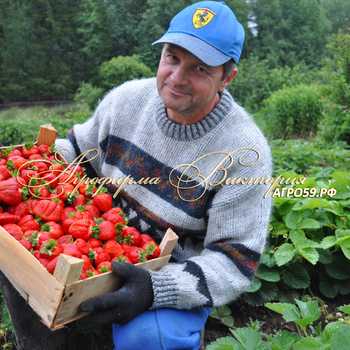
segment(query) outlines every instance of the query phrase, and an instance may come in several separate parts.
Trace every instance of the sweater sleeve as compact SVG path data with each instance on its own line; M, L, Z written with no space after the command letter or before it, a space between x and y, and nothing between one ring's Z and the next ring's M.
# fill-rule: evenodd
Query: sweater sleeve
M155 298L152 308L170 307L181 309L191 309L205 306L214 307L226 304L234 300L248 288L255 273L261 255L265 246L271 208L271 197L263 198L270 185L250 185L226 185L218 190L207 212L208 222L203 251L198 255L177 263L170 263L158 271L151 271ZM248 178L264 174L271 177L271 161L268 147L262 155L262 162L258 169L247 168L243 174Z

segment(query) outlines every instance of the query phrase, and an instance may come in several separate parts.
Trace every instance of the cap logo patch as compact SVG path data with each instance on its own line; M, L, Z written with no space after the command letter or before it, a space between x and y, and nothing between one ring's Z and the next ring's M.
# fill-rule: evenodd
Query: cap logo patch
M215 14L215 13L210 10L201 8L197 8L197 9L194 14L192 20L193 24L196 29L201 28L210 23L213 18L214 18Z

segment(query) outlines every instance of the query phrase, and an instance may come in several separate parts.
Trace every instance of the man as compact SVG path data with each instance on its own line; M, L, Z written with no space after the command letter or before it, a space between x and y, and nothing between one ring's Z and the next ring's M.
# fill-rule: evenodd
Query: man
M99 155L90 161L87 169L90 176L118 179L131 176L136 182L142 178L160 178L156 184L127 184L121 189L114 185L109 186L110 193L116 193L115 204L123 209L130 220L130 224L144 233L148 233L159 243L167 228L171 227L180 238L173 252L172 261L158 271L150 271L125 263L112 263L113 271L124 279L124 285L120 290L86 301L80 306L83 311L91 312L85 319L95 323L113 323L113 337L116 349L200 349L200 335L212 307L227 304L234 300L249 286L265 244L271 205L269 198L264 198L267 189L263 181L271 176L271 158L267 142L253 121L241 107L236 104L225 88L237 74L235 66L239 60L244 39L244 31L231 10L222 2L204 1L189 6L174 17L166 34L153 44L164 43L156 78L131 81L114 89L103 99L92 118L82 125L75 125L68 135L68 140L57 140L56 147L69 149L71 153L62 153L69 162L87 150L98 150Z

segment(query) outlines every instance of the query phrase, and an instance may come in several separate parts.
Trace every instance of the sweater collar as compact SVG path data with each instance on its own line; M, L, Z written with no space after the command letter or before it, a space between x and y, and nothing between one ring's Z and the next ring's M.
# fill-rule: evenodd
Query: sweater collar
M161 100L160 96L158 96L155 106L155 112L156 122L161 131L167 136L180 141L189 141L197 139L205 135L218 125L232 108L233 104L233 100L230 94L225 89L221 95L220 101L214 109L203 119L196 123L188 125L180 125L173 122L168 119L165 111L165 107Z

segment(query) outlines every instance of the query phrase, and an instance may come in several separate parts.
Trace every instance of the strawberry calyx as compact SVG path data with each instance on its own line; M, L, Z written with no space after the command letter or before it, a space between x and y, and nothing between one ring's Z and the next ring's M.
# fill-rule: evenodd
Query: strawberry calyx
M96 239L99 239L99 233L101 232L101 228L97 225L95 225L90 228L91 234L92 237Z
M139 251L138 254L138 260L139 262L143 262L147 261L147 254L146 250L143 249Z
M156 247L154 243L147 243L145 249L146 247L146 251L147 255L154 255L152 254L156 251L155 250Z
M50 239L44 244L44 247L40 249L40 253L51 255L53 254L53 250L58 243L57 241Z
M118 234L123 231L123 229L125 225L120 222L115 225L116 227L116 233Z

